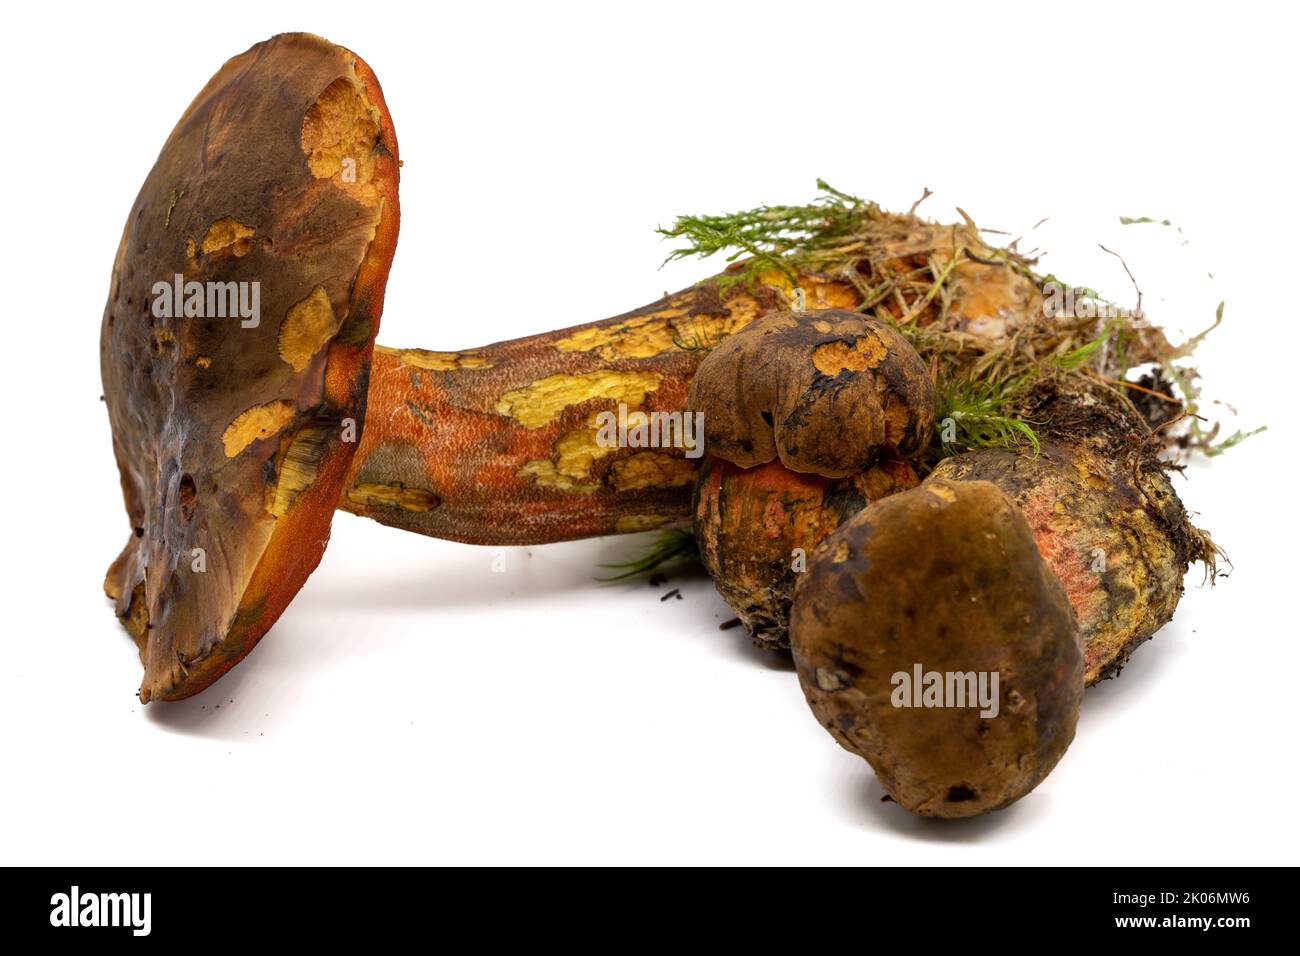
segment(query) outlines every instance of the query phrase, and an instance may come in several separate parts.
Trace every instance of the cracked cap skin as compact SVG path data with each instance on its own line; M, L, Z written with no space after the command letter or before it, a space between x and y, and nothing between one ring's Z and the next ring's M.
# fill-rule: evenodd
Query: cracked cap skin
M364 417L370 360L398 230L398 149L393 127L376 76L356 54L309 34L283 34L259 44L224 64L179 119L132 207L116 258L101 330L101 374L130 529L127 545L109 569L104 587L137 645L144 668L140 700L185 698L202 690L245 656L275 621L319 562Z
M776 459L793 471L837 478L862 473L882 456L907 457L926 445L934 422L935 390L925 363L901 334L884 323L851 311L834 310L777 313L757 320L722 341L702 362L690 390L687 409L705 413L706 452L747 469Z

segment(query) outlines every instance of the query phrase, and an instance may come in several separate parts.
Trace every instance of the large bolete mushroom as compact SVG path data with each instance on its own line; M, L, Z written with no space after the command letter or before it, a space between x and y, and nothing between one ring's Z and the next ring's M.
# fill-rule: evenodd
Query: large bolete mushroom
M398 528L478 544L528 544L667 526L694 518L703 556L721 589L760 643L781 647L799 557L866 503L917 483L909 456L923 445L932 428L934 395L926 364L889 322L851 312L865 305L862 270L770 269L747 263L632 312L559 331L457 352L372 347L398 226L396 139L375 75L356 55L316 37L297 34L275 37L227 63L195 100L169 138L132 209L118 253L101 335L103 380L132 536L107 575L106 586L145 663L142 699L178 698L200 691L247 653L287 605L322 556L334 505ZM954 245L954 306L929 316L924 294L893 318L932 333L931 323L970 325L981 310L1006 311L1023 298L1025 277L983 254L964 259ZM954 241L958 232L856 205L873 269L906 276L919 252ZM709 453L700 463L680 441L601 441L598 416L671 416L702 410ZM796 286L814 312L773 316L790 305Z
M169 137L132 207L118 252L101 330L101 375L132 535L107 574L106 589L138 647L145 670L140 699L183 697L201 690L245 656L290 601L321 558L365 409L368 367L398 230L398 152L393 127L375 74L355 54L309 34L276 36L226 63L191 104Z
M1062 585L1040 557L1025 517L1000 489L988 482L930 479L919 487L872 503L822 542L797 586L790 630L793 654L801 685L816 717L842 746L868 760L889 795L906 809L927 816L964 817L1002 808L1032 790L1054 767L1072 740L1083 690L1083 664L1076 621Z
M779 286L729 289L705 282L619 317L457 353L373 347L398 230L398 153L393 126L374 73L359 57L316 36L292 34L273 37L223 65L172 131L133 206L117 255L101 332L100 366L131 533L104 584L145 663L141 700L184 698L201 690L245 656L286 607L322 557L335 506L419 533L479 543L516 544L643 530L686 519L697 464L682 444L600 443L593 419L599 412L680 413L701 353L680 347L684 339L716 340L788 301ZM851 305L854 295L842 281L809 276L803 290L817 306Z

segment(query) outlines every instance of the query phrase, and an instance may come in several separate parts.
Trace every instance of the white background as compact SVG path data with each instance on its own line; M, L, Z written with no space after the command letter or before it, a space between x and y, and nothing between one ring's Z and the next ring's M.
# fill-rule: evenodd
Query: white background
M434 4L11 5L8 10L3 256L5 274L3 652L0 656L0 862L49 864L446 862L773 863L1255 863L1296 861L1295 437L1291 425L1296 373L1295 11L1285 5L975 4L655 3L638 5ZM401 140L403 224L380 341L451 350L616 314L712 273L708 263L657 268L667 250L653 230L679 214L811 199L815 177L903 210L928 186L927 214L949 219L958 204L983 224L1021 233L1051 216L1024 244L1049 250L1044 267L1131 303L1124 271L1096 243L1121 251L1138 277L1154 320L1198 332L1225 298L1228 318L1200 355L1209 390L1270 430L1175 484L1234 560L1235 571L1211 590L1194 567L1178 615L1117 679L1087 694L1075 744L1046 783L1011 809L972 822L934 824L883 803L869 767L837 746L808 713L792 671L717 625L731 615L705 579L673 580L685 599L660 603L664 588L596 585L597 564L635 554L644 539L617 539L505 551L506 574L491 573L492 551L417 538L341 513L323 565L253 655L211 690L184 704L138 704L139 660L101 593L102 574L128 534L100 395L96 342L112 257L131 201L175 120L221 62L271 33L308 29L357 50L379 74ZM1119 215L1169 217L1183 230L1117 224Z

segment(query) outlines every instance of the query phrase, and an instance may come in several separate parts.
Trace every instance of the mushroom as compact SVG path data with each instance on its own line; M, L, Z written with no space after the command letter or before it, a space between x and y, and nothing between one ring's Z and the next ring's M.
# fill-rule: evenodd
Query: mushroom
M369 67L351 52L308 34L283 34L225 63L180 118L135 201L119 246L101 331L101 370L122 489L132 531L104 586L137 644L145 670L140 699L185 697L204 688L242 658L273 623L320 560L355 446L354 432L365 410L367 373L398 229L398 146L379 84Z
M845 310L766 315L725 340L703 361L692 383L686 409L704 414L707 458L697 483L693 509L695 531L701 555L719 591L761 647L788 647L788 614L797 575L804 570L807 555L828 534L870 502L917 485L919 478L908 459L928 443L934 420L935 391L924 362L901 334L881 321Z
M1058 762L1073 738L1083 687L1083 663L1077 624L1063 587L1039 555L1031 530L1020 510L992 483L931 478L919 487L872 503L821 542L797 585L789 632L799 680L815 716L841 745L870 762L887 794L904 808L925 816L964 817L1003 808L1032 790Z
M184 697L200 690L243 657L280 614L322 557L334 505L395 527L478 544L525 544L651 529L695 519L702 552L716 582L761 644L783 646L793 577L808 549L866 503L917 483L911 456L930 432L935 399L925 365L892 324L964 324L972 311L1007 307L1025 324L1025 276L981 254L954 264L951 306L928 313L935 295L873 307L898 310L889 323L850 312L865 305L864 272L770 269L735 262L727 273L615 318L459 353L372 347L397 234L397 143L377 80L360 57L314 36L293 34L272 38L224 65L182 117L135 202L119 249L101 335L103 380L132 535L104 582L145 663L142 699ZM966 250L975 238L871 207L861 209L876 278L908 275L921 251L961 235ZM613 415L628 437L642 432L646 416L705 413L709 452L701 464L684 442L600 441L600 417ZM787 306L796 288L815 311L758 321ZM686 402L696 368L708 366Z
M352 52L309 34L283 34L225 63L181 117L134 202L118 251L101 329L101 373L131 534L104 583L145 664L140 699L179 699L199 692L245 656L283 611L322 557L336 506L423 533L483 543L517 543L642 530L686 519L697 464L683 447L600 445L594 416L682 411L689 380L704 352L681 347L684 340L711 341L784 304L780 288L730 289L705 282L631 313L553 333L458 353L372 348L398 231L398 152L393 126L374 72ZM806 292L814 303L839 306L855 300L847 284L809 276Z
M766 316L726 339L708 355L692 382L687 409L705 414L708 453L745 468L779 459L789 470L839 478L861 473L886 454L905 458L928 444L934 419L935 393L927 368L908 341L893 326L848 310L821 310L810 313L787 312Z

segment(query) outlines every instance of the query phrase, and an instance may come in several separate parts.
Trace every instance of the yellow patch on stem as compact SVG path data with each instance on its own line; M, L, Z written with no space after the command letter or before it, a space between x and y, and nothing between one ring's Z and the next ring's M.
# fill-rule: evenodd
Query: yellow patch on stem
M763 307L754 296L743 290L730 291L720 312L695 312L696 292L688 290L665 300L661 308L617 323L604 322L580 328L556 342L554 347L561 352L593 352L608 361L624 358L647 358L682 346L707 349L757 318ZM808 309L856 308L860 300L852 287L845 283L806 277L804 288ZM757 277L757 282L789 294L793 289L787 277L776 271L767 271Z
M584 494L598 490L599 484L591 480L592 466L596 460L615 451L614 447L601 446L596 439L597 431L593 428L585 428L564 433L554 444L556 455L551 459L534 459L525 463L517 473L518 477L531 477L537 486L560 491Z
M671 320L685 316L684 307L673 307L615 324L600 324L580 329L555 343L555 348L560 351L595 351L608 361L618 358L646 358L674 348L674 327Z
M624 515L615 520L615 529L616 533L632 533L650 530L661 527L669 521L669 517L660 515Z
M615 462L612 467L612 482L617 491L626 491L650 488L671 488L690 484L695 481L697 473L697 462L659 452L640 452Z
M567 408L592 400L601 399L613 403L640 404L647 394L656 390L662 379L661 373L642 371L622 371L606 369L583 373L551 375L503 394L494 407L497 413L514 418L529 429L540 428L559 418Z
M491 368L493 364L490 360L473 351L459 352L442 352L415 348L399 349L381 346L375 346L378 350L395 355L402 364L426 370L437 371L451 371L463 369L477 370Z
M389 484L369 483L360 483L353 486L347 493L348 500L355 505L366 508L386 507L415 512L425 512L437 507L440 503L439 496L425 489L407 487L398 482Z

